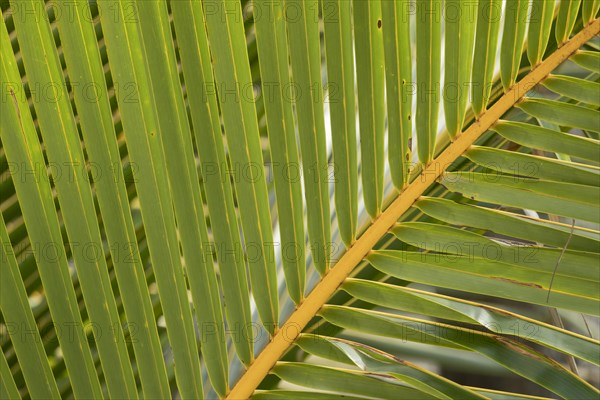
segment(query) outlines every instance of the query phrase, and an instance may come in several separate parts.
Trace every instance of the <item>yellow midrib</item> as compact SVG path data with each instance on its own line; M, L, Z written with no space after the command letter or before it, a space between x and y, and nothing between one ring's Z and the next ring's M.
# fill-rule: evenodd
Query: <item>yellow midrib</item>
M600 31L600 19L596 19L556 51L504 94L500 99L463 133L459 134L447 148L425 168L369 227L364 233L344 254L336 264L321 280L306 298L290 316L240 379L226 398L232 400L248 399L270 370L294 342L302 330L340 286L353 270L373 248L376 244L436 179L484 133L494 124L530 90L545 78L558 66Z

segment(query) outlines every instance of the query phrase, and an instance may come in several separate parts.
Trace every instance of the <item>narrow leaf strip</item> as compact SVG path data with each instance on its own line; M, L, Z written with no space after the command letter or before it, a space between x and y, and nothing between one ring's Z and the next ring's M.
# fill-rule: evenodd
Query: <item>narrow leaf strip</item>
M584 0L582 3L582 13L583 25L585 26L596 18L600 9L600 0Z
M363 185L363 194L366 210L373 219L380 213L383 194L384 164L383 150L384 146L384 75L381 0L375 0L367 1L359 0L353 2L355 46L357 70L358 102L361 154L361 173Z
M443 345L447 343L477 352L493 360L508 369L535 382L559 395L564 397L587 398L597 397L599 392L595 388L554 361L522 344L510 339L487 334L472 330L424 320L345 307L335 306L327 306L319 313L327 320L341 327L379 335L383 334L391 337L423 343Z
M93 363L88 343L83 331L83 326L70 276L59 224L49 180L46 174L46 166L21 82L19 71L11 48L5 23L1 21L1 60L2 72L3 91L2 96L12 102L4 101L0 102L2 113L0 133L7 160L22 171L31 171L35 174L23 175L13 175L13 180L26 226L31 227L28 231L31 242L43 246L50 246L53 253L49 257L38 251L34 255L54 323L61 327L74 326L72 337L60 334L58 338L64 358L65 364L71 371L69 376L73 391L77 397L97 398L103 395Z
M11 372L5 356L3 351L0 357L0 399L5 400L13 400L22 399Z
M489 101L492 86L495 62L498 43L498 37L502 12L502 0L479 0L478 6L477 23L477 31L475 45L471 88L472 104L472 109L478 118L486 109Z
M321 55L319 33L319 8L317 0L284 0L284 7L290 15L286 19L293 80L299 91L295 100L303 172L305 199L307 210L309 241L315 266L321 275L325 274L329 268L330 244L330 219L328 185L328 175L321 75Z
M50 26L47 20L38 21L32 18L17 18L15 22L19 38L19 44L25 60L25 69L31 84L50 85L56 90L57 100L43 99L34 105L49 162L66 167L69 177L55 175L54 181L64 222L71 245L71 249L90 320L100 328L94 335L109 392L112 397L137 398L137 390L122 330L118 329L111 330L115 321L119 321L118 311L111 287L106 262L102 251L96 256L89 257L89 247L102 249L102 241L87 173L83 166L85 161L79 138L77 127L68 98L61 65L55 45ZM27 4L31 8L40 7L40 2L30 0ZM37 64L35 60L45 60Z
M382 306L450 320L479 324L493 332L506 335L513 335L540 344L544 345L565 353L574 355L582 359L598 365L600 358L596 350L599 342L560 328L501 309L482 304L405 287L400 287L382 283L359 280L349 280L344 284L343 289L363 300ZM455 319L454 314L458 314L459 318Z
M433 399L434 397L427 395L419 390L395 383L391 380L382 379L381 374L371 374L363 372L293 362L279 362L273 369L273 373L285 381L313 389L329 390L335 393L343 393L364 397L394 400L399 398L420 399Z
M595 187L527 178L498 175L489 176L483 173L470 173L468 177L460 173L446 173L440 182L449 190L460 193L467 197L480 201L512 206L525 209L530 209L558 215L566 216L593 222L600 221L600 216L596 205L600 203L600 191Z
M456 203L448 199L423 198L415 204L418 208L430 216L453 225L468 226L491 231L512 237L562 248L567 239L572 236L569 244L569 248L578 250L597 251L599 245L600 235L587 233L576 228L571 236L571 227L540 222L517 215L501 212L487 208Z
M88 156L88 161L95 166L97 179L94 180L99 205L108 239L110 249L128 324L137 328L137 334L133 344L143 392L146 397L166 397L170 395L165 366L149 294L141 261L133 221L130 212L121 163L113 160L119 160L119 150L116 138L100 52L98 50L94 26L87 16L87 2L79 0L73 4L72 18L59 18L58 22L63 52L70 75L76 78L74 89L74 97ZM97 86L96 98L90 99L88 88ZM81 59L80 54L86 54L87 58Z
M329 95L328 96L330 109L334 167L335 188L335 202L337 219L342 240L347 246L351 245L355 239L358 215L358 174L356 128L356 102L354 86L354 59L353 54L351 1L343 0L323 0L322 5Z
M531 66L536 67L542 60L546 50L551 31L555 5L555 1L539 0L533 0L531 6L529 21L527 41L527 54Z
M560 0L559 8L555 28L555 33L557 42L560 47L570 36L576 21L580 5L581 5L581 0ZM593 2L588 0L584 2Z
M0 257L2 261L0 271L2 278L0 282L0 309L4 317L4 323L7 328L14 349L17 355L29 393L32 398L59 398L60 396L46 356L41 338L31 309L28 301L26 289L18 267L13 248L11 244L3 217L0 212ZM8 384L3 381L3 386Z
M472 72L473 54L477 12L477 1L446 0L444 5L445 39L445 70L443 99L446 127L452 139L462 131L464 120Z
M117 92L117 98L131 162L137 165L139 173L134 175L146 237L167 329L168 339L176 365L175 374L178 388L185 397L201 397L201 393L193 396L198 390L197 373L199 369L198 352L177 237L172 199L166 175L166 166L156 123L142 43L137 24L120 18L114 18L109 12L100 14L111 69L115 82L132 84L136 90L137 98L133 101L127 97L127 93L122 91ZM117 9L121 16L133 9L139 12L135 3L127 1L103 0L98 4L104 9Z
M576 105L553 100L541 99L527 99L517 106L533 117L554 123L560 126L579 128L590 131L600 133L600 113L596 110Z
M416 125L417 145L419 160L424 164L428 165L433 158L438 125L438 116L440 97L440 84L439 80L441 67L441 34L442 0L423 0L416 3L416 30L417 34L416 49L417 100L416 117Z
M292 178L290 174L291 168L299 168L299 160L292 106L286 99L286 90L290 87L289 66L289 56L282 1L265 0L254 2L269 18L257 16L255 22L263 94L272 162L281 238L282 262L289 294L295 303L299 304L303 300L306 273L304 244L305 240L301 183L299 179ZM348 214L338 215L339 222L350 215Z
M393 184L399 190L403 189L408 182L410 165L412 158L411 148L412 130L412 104L413 100L412 79L412 63L410 31L410 15L407 11L410 3L406 0L396 1L385 1L381 1L385 63L388 139L388 150L390 169Z
M524 146L551 152L560 153L586 160L597 161L600 150L600 141L588 138L578 136L551 129L520 122L501 121L491 129L504 137L514 142Z
M544 80L542 84L547 88L563 96L592 105L599 106L600 104L600 83L583 79L573 77L557 75L553 75Z
M223 331L224 323L219 290L211 256L206 223L193 150L191 133L182 93L174 47L171 36L168 12L166 4L155 2L139 1L141 31L147 58L155 60L148 68L155 111L159 129L158 134L162 141L170 187L176 194L173 198L176 219L188 277L197 318L202 327L213 327L215 334L207 335L202 353L210 377L216 382L220 392L226 392L227 372L227 358ZM202 391L199 362L192 359L194 379L191 383L197 388L198 394L190 392L188 396L201 396Z
M569 59L582 67L596 73L600 73L600 52L592 51L579 51Z
M311 354L320 357L353 364L363 371L373 373L386 373L432 396L442 399L484 399L485 397L477 394L469 389L408 362L369 346L359 343L331 337L312 335L303 335L298 339L297 343L302 349Z
M208 35L225 129L232 164L251 171L250 176L235 180L235 186L243 231L253 296L263 325L272 335L277 331L279 308L278 304L277 281L272 242L273 238L267 188L263 171L263 161L253 92L249 96L247 88L253 86L249 67L244 28L240 5L234 0L222 2L207 0L204 4ZM249 331L252 327L243 327Z
M501 174L507 174L514 175L516 180L518 176L592 186L597 186L600 182L600 171L580 164L510 151L486 147L474 146L465 155L472 161L484 167L495 171ZM495 180L494 173L489 173L489 179L492 183Z
M253 400L358 400L365 399L362 397L356 397L343 394L336 394L329 392L301 391L279 390L269 390L267 391L258 391L250 398Z
M400 240L414 247L445 254L451 259L451 255L457 255L492 259L546 274L551 273L575 281L580 280L580 285L598 284L600 276L600 271L589 268L588 265L600 264L600 253L567 250L531 245L514 240L508 241L495 240L466 229L455 228L447 225L419 222L402 222L392 229L392 233ZM554 267L559 257L561 267L556 272Z
M241 251L242 247L230 180L225 153L214 79L205 27L205 21L201 3L197 1L179 1L172 4L173 17L184 76L188 101L192 110L191 119L200 158L200 173L204 182L216 255L226 307L225 311L229 326L250 327L251 321L250 303L245 263ZM203 351L207 365L211 373L211 382L218 394L222 395L228 388L228 364L225 352L224 325L215 327L214 337L220 341L213 344L212 348L205 347ZM237 335L238 340L233 341L238 356L243 363L249 363L253 355L251 337L245 334ZM207 320L211 316L201 311L197 316L204 323L213 324ZM210 255L206 254L208 264L212 264Z
M549 299L547 295L552 279L552 272L543 273L514 264L497 261L489 257L481 257L450 255L405 251L392 251L380 250L367 257L374 267L383 272L398 278L420 283L491 296L499 296L513 300L568 309L592 315L598 315L597 282L593 282L567 278L563 276L557 278ZM579 286L582 282L588 284Z
M506 3L506 7L500 55L500 68L502 84L505 90L513 86L516 80L521 60L525 34L527 26L527 16L529 0L515 0Z

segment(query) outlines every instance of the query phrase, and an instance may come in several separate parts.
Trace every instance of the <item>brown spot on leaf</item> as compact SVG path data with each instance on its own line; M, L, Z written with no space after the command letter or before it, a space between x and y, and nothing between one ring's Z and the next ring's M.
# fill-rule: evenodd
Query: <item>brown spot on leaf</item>
M536 288L542 289L541 288L543 287L541 285L533 283L527 282L523 282L515 280L509 278L499 277L492 277L490 278L494 279L514 284Z

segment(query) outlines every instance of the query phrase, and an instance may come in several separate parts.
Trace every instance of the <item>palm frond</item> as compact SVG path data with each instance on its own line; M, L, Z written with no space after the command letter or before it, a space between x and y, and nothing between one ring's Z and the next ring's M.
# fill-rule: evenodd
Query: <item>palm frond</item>
M67 4L32 0L1 1L0 240L0 347L0 398L104 398L339 399L456 398L490 399L595 398L599 396L600 191L600 25L598 0L548 1L277 0L75 1ZM467 376L487 373L519 385L468 384Z

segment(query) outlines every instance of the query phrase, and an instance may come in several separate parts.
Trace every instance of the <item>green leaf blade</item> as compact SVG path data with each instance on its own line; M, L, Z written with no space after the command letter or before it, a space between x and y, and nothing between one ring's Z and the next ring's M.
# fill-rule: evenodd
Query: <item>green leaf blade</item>
M331 337L312 335L306 335L299 338L297 343L305 351L316 356L355 365L362 370L373 373L385 373L416 388L422 392L441 399L482 399L486 398L467 388L417 366L411 363L361 343Z
M251 87L252 82L244 36L244 28L241 16L241 8L235 6L235 14L227 10L226 3L211 1L204 1L208 37L213 58L217 87L220 94L220 102L229 149L232 163L242 167L263 166L263 160L254 101L242 93L243 88ZM247 257L253 294L263 326L272 334L277 330L279 309L277 287L277 281L272 243L273 239L267 189L264 174L260 173L258 175L236 180L235 185L247 252L251 251L257 254ZM236 95L233 99L228 94Z
M413 95L411 86L412 78L412 62L410 34L410 15L406 10L409 5L407 1L381 1L382 11L383 36L385 60L387 112L388 128L388 154L392 181L395 187L400 190L407 185L409 174L409 169L412 159L412 150L410 145L412 137L412 111Z
M600 53L592 51L582 51L580 50L572 56L571 55L570 60L582 67L596 73L600 73Z
M590 186L597 186L600 182L600 171L588 168L585 165L559 161L552 159L515 152L483 147L472 147L465 155L472 161L484 167L495 171L499 173L519 175L532 178L550 180L560 182L566 182Z
M38 253L34 254L47 298L53 321L60 326L78 325L79 329L74 329L74 335L70 339L64 336L59 338L66 365L71 368L70 381L76 395L84 397L102 396L102 390L93 363L89 346L82 329L83 325L69 273L64 247L55 245L62 242L59 222L56 212L49 180L45 170L45 163L32 117L20 85L21 81L16 61L10 45L6 24L2 21L1 26L2 53L2 81L11 84L3 85L3 95L7 99L12 99L13 103L6 101L0 102L3 116L1 134L7 160L30 171L37 171L37 180L33 175L30 180L19 178L13 180L26 226L37 227L29 230L30 242L53 246L56 251L55 257L43 257ZM8 132L20 132L14 136ZM44 165L43 173L38 169Z
M414 289L360 280L351 280L344 285L344 289L363 300L394 309L461 322L476 323L495 333L518 336L533 342L550 347L563 353L573 355L597 365L600 361L595 348L599 345L597 341L545 323L501 309L483 304L452 297L435 294Z
M473 54L477 12L477 2L462 2L458 0L446 0L445 5L445 73L443 95L443 99L446 127L452 139L462 131L464 120L472 72Z
M58 93L60 97L54 103L45 99L35 104L36 111L49 162L68 166L72 181L55 177L56 188L62 214L69 239L73 242L72 251L80 282L82 286L86 305L91 321L99 326L101 330L110 330L114 321L119 321L117 308L110 284L107 267L104 257L90 257L85 253L86 246L101 246L102 242L87 174L81 166L84 165L84 157L80 144L77 128L68 98L62 90L67 87L63 81L62 70L48 21L38 23L35 18L20 18L16 24L17 31L22 32L19 43L23 54L31 61L25 67L31 83L61 88ZM94 334L109 391L115 397L137 398L137 392L122 330L113 330L112 335ZM44 59L45 63L32 63L36 59ZM36 3L30 0L29 6L34 8Z
M503 86L506 92L516 81L521 59L522 52L527 25L528 0L517 0L506 3L506 8L500 54L500 66L501 78Z
M335 393L345 393L360 396L374 397L391 400L395 399L399 396L409 398L430 399L435 398L425 394L419 390L397 384L360 372L300 363L286 362L280 362L273 368L272 372L284 380L299 385L311 388L318 388L332 391Z
M142 172L134 176L151 259L167 329L168 340L178 367L175 371L175 377L179 390L186 395L197 392L198 388L194 383L197 379L199 364L197 357L198 351L180 254L171 195L168 184L163 150L157 132L158 131L143 53L143 44L137 24L120 18L113 18L109 13L101 13L101 19L109 62L116 82L132 83L138 91L138 101L131 101L124 92L118 92L117 97L126 138L129 156ZM116 9L125 16L132 9L137 10L136 3L107 0L103 0L98 4L107 9Z
M495 260L492 255L484 257L463 256L401 251L380 250L367 257L375 268L400 279L472 293L476 293L505 298L523 302L568 309L592 315L598 315L597 282L593 282L563 277L553 282L552 271L543 273L522 265L507 263ZM556 283L550 288L551 282Z
M593 0L589 1L582 1L582 18L584 26L586 26L597 17L598 13L600 9L600 0Z
M3 277L0 283L0 305L11 340L20 364L30 396L40 398L56 398L60 397L56 383L49 365L35 320L28 301L26 289L24 285L6 227L3 217L0 212L0 231L1 247L0 258L2 262L0 273ZM10 333L14 328L16 332L14 336ZM25 337L19 332L28 332ZM7 386L8 382L3 382L3 386Z
M286 22L293 80L302 95L297 96L295 103L298 127L307 211L309 240L315 266L321 275L325 274L329 268L330 248L330 219L328 185L328 170L326 149L324 113L322 104L321 57L319 34L318 0L285 0L284 5L288 10L295 10L297 17L287 17Z
M217 100L216 89L205 27L205 19L201 2L177 2L173 4L174 23L181 55L182 67L187 89L188 102L193 110L191 121L196 139L200 161L200 173L205 184L212 233L216 249L216 256L222 281L221 285L226 305L225 312L228 323L234 326L247 327L252 323L245 262L241 254L236 253L232 256L228 251L232 249L242 249L242 245L234 203L232 185L229 184L230 176L228 171ZM214 351L221 359L213 364L211 382L217 393L222 395L228 391L227 362L223 358L224 333L222 329L214 335L223 338L219 345L213 349L204 349L209 352ZM248 335L241 335L247 340L235 340L234 345L238 356L245 365L251 362L253 353L252 343ZM206 318L201 314L200 319Z
M545 87L559 94L581 102L596 106L600 106L600 83L595 82L583 79L566 76L557 75L553 75L544 80L542 83Z
M304 291L306 270L305 263L302 191L299 179L290 179L288 167L300 166L291 103L285 100L285 90L290 84L288 61L289 57L283 12L282 1L277 2L266 0L255 3L273 17L267 18L256 17L255 24L260 65L263 90L271 157L274 167L273 171L282 244L282 262L289 294L295 303L299 304L304 297ZM275 89L267 89L268 84L275 85ZM339 218L346 218L345 214Z
M600 116L596 110L591 109L580 106L552 100L542 99L527 99L517 106L530 115L556 124L560 126L579 128L590 131L600 133Z
M381 211L383 193L384 161L383 151L384 145L384 76L383 53L382 12L380 0L364 1L358 0L353 2L353 12L355 32L355 44L357 76L359 128L360 132L362 181L363 185L363 194L366 210L372 218L376 218Z
M461 204L445 199L425 198L417 201L416 206L428 215L445 222L455 225L468 226L488 230L508 236L550 245L562 248L571 235L569 246L573 249L588 251L597 251L600 239L599 234L589 234L576 228L571 232L570 227L540 222L520 216L500 212L487 208Z
M554 2L543 0L533 0L531 6L528 31L527 35L527 55L531 66L536 67L542 60L547 47L550 35L554 13Z
M352 31L352 21L351 2L343 0L323 0L322 5L322 11L324 22L324 32L329 96L334 164L335 190L335 203L341 239L348 247L353 243L356 234L358 213L358 174L356 132L356 100L354 94L354 65Z
M109 243L128 322L131 326L146 327L140 330L133 344L144 395L150 397L168 396L170 392L161 348L149 294L141 262L132 218L130 213L122 167L119 162L113 162L120 156L112 121L112 115L106 89L101 57L97 47L94 26L84 15L86 3L80 1L73 4L73 20L59 19L58 26L66 62L71 74L79 79L74 95L89 161L103 173L94 183ZM95 101L90 101L83 89L96 84L101 85L100 97ZM130 258L118 252L124 247L129 253ZM82 61L77 55L86 53L89 59Z
M492 129L504 137L512 141L521 145L552 152L561 153L587 160L595 161L600 150L600 141L568 134L550 129L520 122L500 121Z
M319 313L327 320L339 326L364 332L379 334L384 331L386 336L418 342L445 343L451 344L480 353L512 371L533 381L562 396L576 396L584 398L597 396L598 390L554 361L522 344L508 338L489 335L466 329L429 321L339 306L327 306Z
M416 131L418 155L421 163L427 164L433 159L435 143L435 139L437 135L440 88L439 78L441 69L441 34L442 0L426 0L417 3L416 18L417 46L416 57L417 85Z
M22 399L11 372L5 356L3 351L0 360L0 399L5 400L11 400Z
M580 0L561 0L558 11L555 32L557 42L560 46L569 38L576 22L580 6L582 1Z
M477 117L481 115L486 109L488 103L493 82L493 77L500 25L500 18L502 6L502 0L479 0L478 6L477 25L477 30L474 53L471 91L472 101L472 109Z
M497 204L510 205L519 208L530 209L563 216L594 222L600 222L600 216L596 206L600 200L600 189L593 187L561 182L557 182L503 175L489 175L482 173L471 173L467 176L460 173L446 173L440 182L450 190L479 201L490 202Z

